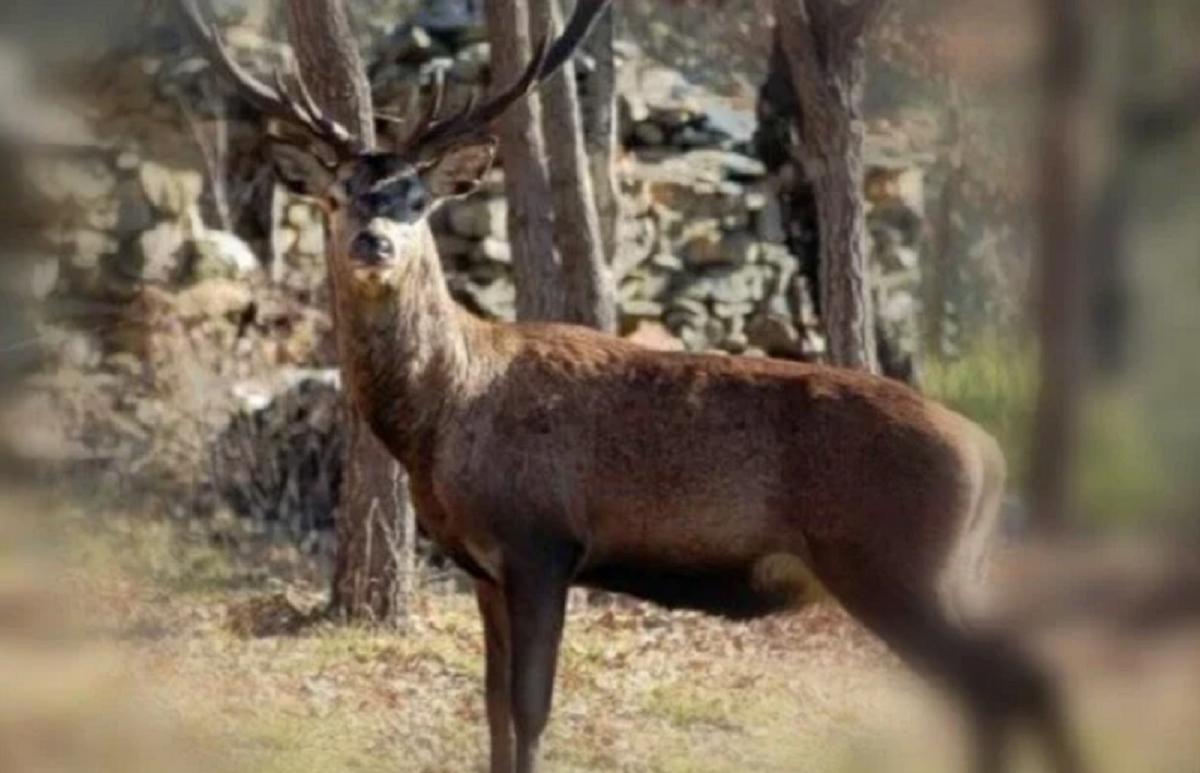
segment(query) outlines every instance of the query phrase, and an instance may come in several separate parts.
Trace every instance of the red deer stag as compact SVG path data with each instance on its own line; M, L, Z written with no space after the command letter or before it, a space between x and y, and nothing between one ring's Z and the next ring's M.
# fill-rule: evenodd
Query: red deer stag
M772 360L655 352L587 329L555 324L506 324L480 320L458 307L449 294L427 218L440 201L474 192L496 153L488 125L568 59L608 0L580 0L561 37L540 47L519 81L481 103L442 116L440 91L394 148L367 148L319 110L298 76L257 82L236 63L192 0L180 0L186 20L213 63L258 109L301 128L313 145L278 147L280 176L327 203L332 231L331 278L342 339L345 383L370 426L407 469L420 525L475 581L486 640L486 701L493 771L532 771L549 713L568 588L574 584L626 593L659 603L738 618L766 615L804 602L814 576L846 609L915 667L943 681L964 700L978 730L981 764L997 770L1010 719L1033 720L1060 770L1076 770L1049 680L1018 649L956 626L952 607L996 520L1004 482L1004 462L995 442L977 426L900 384L857 372Z

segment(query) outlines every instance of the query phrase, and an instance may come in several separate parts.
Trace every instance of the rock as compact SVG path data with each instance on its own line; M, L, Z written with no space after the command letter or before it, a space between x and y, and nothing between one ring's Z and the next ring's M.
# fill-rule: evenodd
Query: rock
M155 209L164 214L176 216L182 215L195 206L204 190L204 179L199 171L172 169L154 162L147 162L141 168L139 174L142 186L148 200Z
M642 121L635 125L633 131L633 137L638 144L649 146L659 146L666 143L666 133L658 124L650 121Z
M749 347L750 343L744 328L744 316L739 314L729 318L729 328L726 332L722 345L725 350L735 354L742 353Z
M692 351L706 351L711 349L713 344L712 340L704 328L695 326L685 325L677 330L681 340L684 344L686 349Z
M786 243L786 234L784 228L782 208L777 197L771 196L766 198L764 205L755 215L755 230L760 240L774 244L782 245Z
M464 279L470 283L481 286L489 285L495 282L513 282L511 266L490 261L476 263L470 266Z
M683 269L684 265L683 261L673 253L667 252L659 252L652 257L650 262L654 267L671 271L678 271Z
M678 106L671 106L661 107L651 104L650 109L649 122L662 127L666 130L682 130L697 119L697 115L690 107Z
M714 220L700 220L685 225L682 238L683 246L683 255L688 265L694 267L702 267L712 265L725 264L727 260L721 249L723 236L718 222Z
M260 267L258 258L247 244L235 234L219 231L208 231L194 240L192 245L194 253L190 267L190 278L198 281L221 278L238 278L257 271Z
M49 257L34 260L28 268L25 283L25 288L31 298L38 301L44 300L54 291L57 286L61 271L58 258Z
M668 310L668 315L680 316L681 315L692 320L702 320L708 317L708 310L704 303L695 299L681 296L671 299Z
M84 222L87 227L99 231L110 232L116 229L119 221L119 213L118 202L112 198L105 198L94 202L89 206L85 208Z
M469 285L466 289L468 295L483 312L496 319L510 320L515 319L516 292L513 283L506 281L495 281L485 286Z
M468 33L478 31L484 25L483 12L483 3L479 0L434 0L422 2L415 21L423 27L440 34L455 33Z
M74 249L70 261L74 268L86 270L96 268L103 256L113 254L117 251L118 243L104 232L83 229L76 232L74 236Z
M309 202L298 200L287 205L285 217L286 223L299 231L316 226L323 226L324 219L317 208Z
M114 230L119 238L130 238L149 229L154 225L154 213L141 185L133 180L126 180L119 184L115 192L117 203L117 216Z
M758 260L762 252L758 241L751 234L744 231L736 231L731 233L727 232L723 236L720 247L722 254L729 263L740 266L748 265Z
M672 144L685 149L696 149L713 147L721 142L722 136L718 134L704 129L691 126L685 126L672 139Z
M707 97L702 99L703 110L707 126L713 131L724 136L727 142L738 144L745 144L751 142L758 124L754 111L733 108L724 98Z
M486 42L480 42L467 46L458 52L449 70L450 77L464 83L472 84L484 82L487 78L490 68L491 59L490 44Z
M488 236L478 243L472 251L472 256L475 260L506 264L512 264L512 254L509 242L492 236Z
M633 331L627 336L627 340L643 347L660 351L682 351L686 348L682 340L672 334L668 328L657 321L645 320L640 320Z
M176 222L164 221L146 232L137 240L140 248L137 265L124 261L126 278L139 281L171 282L177 277L180 265L180 254L186 242L182 228Z
M452 203L448 210L447 217L451 230L458 236L477 239L493 236L503 239L507 238L507 203L503 198L481 197L474 197Z
M785 314L768 313L752 317L746 326L746 333L749 344L761 349L770 355L795 357L803 354L803 341L793 321Z
M59 348L59 353L63 364L78 371L90 371L95 369L102 360L102 354L96 341L91 335L79 333L70 333L62 342Z
M755 281L757 277L752 272L740 270L727 270L713 273L712 280L712 299L727 304L740 304L747 303L753 300L757 294L755 290L761 286L761 282Z
M90 205L111 195L116 186L116 176L108 166L99 160L61 160L37 161L28 168L29 183L51 202L60 204L68 202Z
M649 66L641 69L640 73L636 73L637 87L629 90L639 94L642 100L660 115L665 114L672 110L681 113L688 111L692 106L692 98L698 91L697 87L690 83L680 71L672 68L660 66Z
M253 302L254 298L252 290L243 283L228 279L206 279L178 293L173 299L173 313L180 320L191 321L208 318L229 318L240 317Z
M612 274L619 281L650 258L657 245L657 231L654 221L648 218L622 218L618 224L618 232L616 253L613 259Z
M295 251L301 255L321 257L326 253L326 234L322 223L316 222L298 232L298 236L295 246Z
M258 398L247 402L243 386L241 400L256 406L235 415L211 447L213 484L227 505L244 518L281 524L295 537L315 529L331 527L342 480L342 451L346 440L342 398L336 385L320 378L304 378L290 385L286 380L267 386Z
M438 56L444 56L448 53L442 45L433 39L423 26L416 25L402 25L391 34L384 50L393 61L408 64L414 64L418 65Z
M620 310L622 314L627 317L638 317L650 319L657 319L662 316L664 308L662 304L655 301L635 298L627 301L620 304Z

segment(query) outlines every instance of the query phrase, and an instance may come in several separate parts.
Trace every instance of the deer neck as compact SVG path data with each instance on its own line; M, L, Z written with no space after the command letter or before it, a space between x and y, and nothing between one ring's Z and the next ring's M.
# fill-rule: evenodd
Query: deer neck
M343 377L359 411L386 445L403 457L413 453L435 434L439 421L470 393L473 355L468 346L473 326L481 325L457 306L447 288L432 234L426 225L422 230L423 249L403 262L384 286L371 287L353 280L345 261L335 260L338 266L331 266Z

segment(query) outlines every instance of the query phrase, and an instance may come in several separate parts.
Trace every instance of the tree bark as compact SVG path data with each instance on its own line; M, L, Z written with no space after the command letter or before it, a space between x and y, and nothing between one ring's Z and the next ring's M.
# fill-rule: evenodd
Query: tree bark
M585 151L574 64L569 61L540 88L543 101L542 128L548 153L551 189L555 215L553 236L562 264L567 295L566 314L569 321L612 332L617 328L611 276L608 270L588 161ZM562 23L558 0L530 0L531 30L552 30L556 35Z
M347 445L341 500L336 521L337 548L331 598L332 611L347 618L394 625L403 622L413 576L413 511L407 497L407 478L402 468L375 437L347 399L346 409L350 427ZM288 29L300 70L316 102L332 117L359 135L369 147L375 143L373 104L365 70L342 0L290 0L286 5ZM339 335L339 349L346 350L340 335L335 312L335 335Z
M1083 378L1085 279L1082 223L1084 198L1080 153L1086 117L1085 96L1087 84L1085 10L1081 0L1043 0L1041 4L1046 54L1043 76L1045 87L1040 140L1039 264L1037 321L1041 342L1040 369L1041 380L1035 416L1030 491L1034 525L1042 531L1056 531L1064 526L1071 507L1071 472L1074 466Z
M606 263L611 266L615 258L620 215L620 201L616 167L618 135L616 104L615 9L610 5L598 19L589 38L583 43L583 50L593 61L593 69L586 78L581 108L585 148L588 158Z
M826 333L828 358L834 365L878 371L868 281L865 209L863 198L863 127L860 98L865 77L865 36L885 4L884 0L859 0L848 5L818 0L776 0L777 20L799 107L797 126L800 162L813 188L817 205L821 271L820 288L822 316Z
M548 168L544 162L544 145L540 128L541 105L536 93L515 103L497 123L509 210L508 218L516 292L517 318L524 320L564 321L569 320L564 272L554 242L554 213ZM532 57L529 16L526 0L488 0L485 7L492 57L493 88L502 88L515 80Z

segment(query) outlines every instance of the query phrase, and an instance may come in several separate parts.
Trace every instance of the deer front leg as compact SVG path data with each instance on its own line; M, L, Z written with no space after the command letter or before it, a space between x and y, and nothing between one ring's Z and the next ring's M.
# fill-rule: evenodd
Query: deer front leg
M561 640L569 580L569 571L565 562L556 562L543 556L536 560L506 565L504 590L511 638L511 709L516 741L516 773L532 773L536 770L539 742L550 712L559 646Z
M513 768L513 757L510 679L511 663L507 609L503 590L496 584L484 581L476 581L476 596L484 627L486 657L485 698L490 740L490 773L511 773Z

